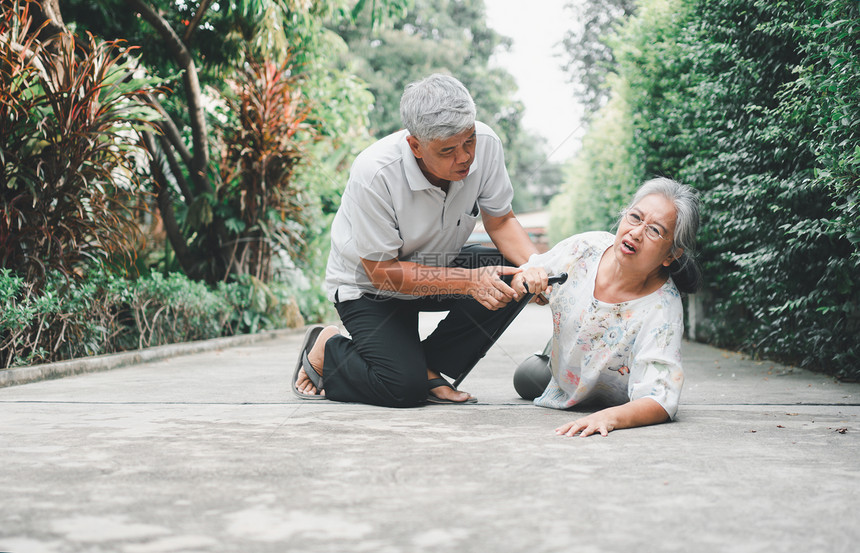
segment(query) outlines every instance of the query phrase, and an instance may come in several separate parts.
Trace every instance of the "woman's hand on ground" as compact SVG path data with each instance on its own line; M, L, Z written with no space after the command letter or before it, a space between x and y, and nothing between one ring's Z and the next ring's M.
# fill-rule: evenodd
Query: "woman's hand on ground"
M581 437L586 437L598 432L605 437L610 432L615 429L616 425L614 418L601 411L576 420L568 423L556 429L557 434L571 437L578 434Z
M586 437L598 432L604 437L613 430L661 423L669 420L669 415L659 402L650 397L643 397L628 403L604 409L566 424L556 429L558 435Z

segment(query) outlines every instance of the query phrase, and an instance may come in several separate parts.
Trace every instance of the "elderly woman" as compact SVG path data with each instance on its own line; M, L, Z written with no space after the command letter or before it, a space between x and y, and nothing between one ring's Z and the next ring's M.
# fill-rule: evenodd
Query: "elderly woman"
M700 276L692 256L699 221L698 200L692 188L665 178L657 178L644 183L622 215L615 235L605 232L587 232L566 239L544 254L532 256L512 282L513 289L523 292L533 282L545 282L547 273L569 272L568 282L552 291L549 297L553 315L553 333L549 380L542 394L533 401L537 406L566 409L588 402L610 406L556 428L558 434L588 436L598 432L605 437L611 430L661 423L675 416L684 379L680 351L683 328L682 292L689 293L699 288ZM534 366L522 365L516 377L523 378L521 371L534 371Z

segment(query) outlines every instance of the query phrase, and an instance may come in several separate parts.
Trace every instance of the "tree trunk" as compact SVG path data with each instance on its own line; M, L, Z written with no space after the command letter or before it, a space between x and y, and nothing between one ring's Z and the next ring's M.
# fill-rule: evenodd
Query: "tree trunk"
M43 23L48 22L38 39L42 40L62 32L68 32L61 15L59 0L41 0L39 3L34 2L30 5L36 28Z
M208 132L203 105L203 100L195 62L186 43L154 7L143 0L125 0L127 4L156 30L182 73L192 135L192 147L190 151L184 145L178 128L163 109L154 103L164 116L164 121L161 125L166 140L159 140L168 162L168 169L180 186L185 204L190 207L201 194L214 195L215 189L208 176L210 162ZM211 283L225 279L230 254L229 249L223 242L228 233L223 220L216 216L211 223L212 228L205 231L206 252L193 252L181 233L168 233L169 238L180 263L190 277L197 279L203 278ZM159 204L164 221L176 220L172 202L166 201L168 196L160 195ZM205 11L211 4L211 0L200 3L191 31L200 21ZM190 183L186 183L176 156L181 159L187 170ZM209 269L201 269L200 258L211 258ZM185 38L190 39L190 31Z

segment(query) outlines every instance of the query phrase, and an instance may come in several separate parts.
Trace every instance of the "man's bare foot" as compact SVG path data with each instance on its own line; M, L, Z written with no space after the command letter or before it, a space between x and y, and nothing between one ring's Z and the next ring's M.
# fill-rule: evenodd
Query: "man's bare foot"
M313 369L321 376L323 375L323 366L325 350L325 345L328 339L340 333L337 326L332 325L324 328L320 333L311 349L308 353L308 359ZM308 395L315 395L319 392L313 384L303 368L299 370L296 381L296 389L301 393Z
M438 398L455 402L465 402L472 397L469 393L456 390L451 387L442 385L444 386L438 386L429 390L429 393ZM427 376L428 380L442 377L439 373L427 369Z

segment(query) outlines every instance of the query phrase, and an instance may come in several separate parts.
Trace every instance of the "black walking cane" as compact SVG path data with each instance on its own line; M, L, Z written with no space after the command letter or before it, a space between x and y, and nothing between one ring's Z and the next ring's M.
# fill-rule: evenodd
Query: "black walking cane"
M463 372L453 383L455 390L469 373L485 355L487 352L529 302L535 294L528 292L528 286L526 285L527 294L517 303L501 326L491 335L487 345L481 351L470 367ZM562 273L558 275L549 277L548 282L549 285L562 284L568 279L568 273Z

